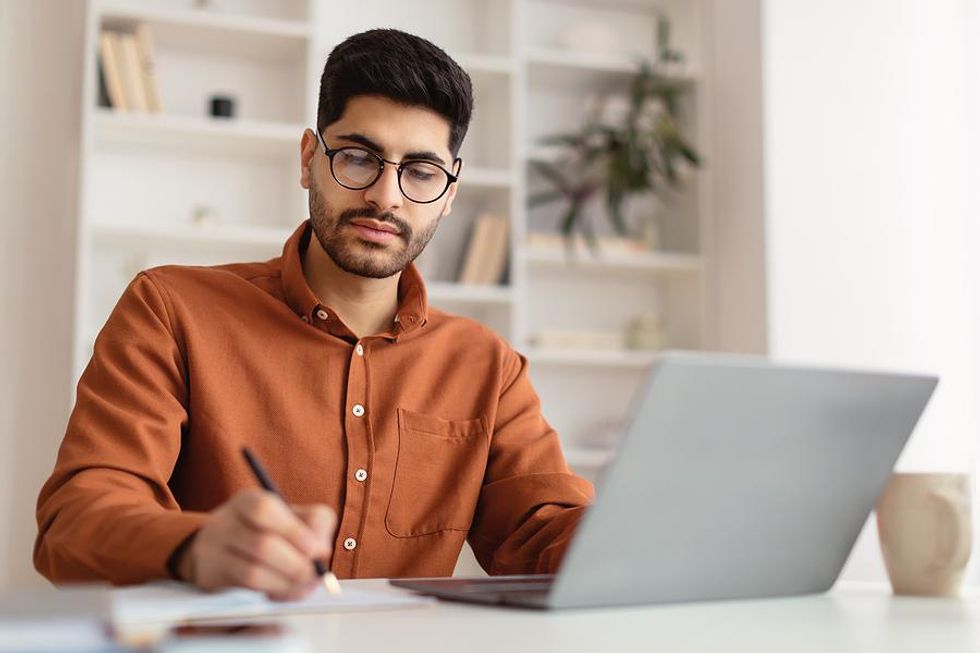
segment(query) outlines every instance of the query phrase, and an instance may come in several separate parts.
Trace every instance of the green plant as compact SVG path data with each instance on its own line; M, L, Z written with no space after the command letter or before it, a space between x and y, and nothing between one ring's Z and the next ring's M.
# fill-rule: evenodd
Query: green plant
M677 125L679 97L684 91L685 81L657 74L648 63L643 63L631 81L628 106L624 116L612 121L603 118L611 98L607 97L597 105L581 129L577 132L551 135L542 138L539 143L557 148L561 154L553 160L531 160L530 165L552 188L529 197L529 207L562 200L568 203L560 223L560 230L568 238L577 227L590 242L594 239L592 226L582 218L584 205L600 191L604 191L607 214L617 234L628 232L622 205L629 195L651 192L655 194L678 185L680 165L701 166L701 157L683 136Z

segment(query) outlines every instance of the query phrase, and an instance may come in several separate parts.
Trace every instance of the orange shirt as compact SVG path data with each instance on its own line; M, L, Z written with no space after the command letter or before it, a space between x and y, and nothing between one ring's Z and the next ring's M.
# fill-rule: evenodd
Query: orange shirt
M527 361L490 330L476 322L428 307L422 278L412 265L401 275L396 323L391 331L358 339L329 307L318 302L302 274L302 256L312 231L305 222L286 243L282 256L267 262L204 267L162 267L140 273L126 290L96 340L93 356L80 380L74 407L53 473L40 492L37 510L39 530L34 553L36 568L54 582L103 579L120 585L168 577L167 561L176 548L200 526L206 514L240 490L257 486L239 451L246 445L257 453L289 503L323 503L337 508L339 521L331 567L339 577L450 576L466 538L482 566L492 574L554 572L593 492L590 484L569 472L555 432L546 423L528 376Z

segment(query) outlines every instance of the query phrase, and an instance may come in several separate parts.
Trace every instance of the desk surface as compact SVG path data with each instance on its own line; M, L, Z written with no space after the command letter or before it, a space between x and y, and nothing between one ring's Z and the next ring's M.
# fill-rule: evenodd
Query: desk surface
M843 585L824 595L778 599L660 606L545 612L483 607L441 602L429 606L383 611L286 617L286 621L300 634L309 639L312 651L430 653L466 643L459 651L531 651L535 653L589 651L657 650L670 651L812 651L816 652L875 651L898 653L905 651L980 651L980 596L974 593L960 599L893 597L885 586ZM347 581L343 584L391 592L385 581Z

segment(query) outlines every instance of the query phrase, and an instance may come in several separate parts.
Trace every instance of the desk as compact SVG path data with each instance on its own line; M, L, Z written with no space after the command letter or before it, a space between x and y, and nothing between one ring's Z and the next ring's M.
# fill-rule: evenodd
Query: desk
M945 653L980 650L980 595L973 593L962 599L929 599L892 596L886 586L840 585L828 594L782 599L549 612L483 607L441 602L432 606L385 611L286 617L286 621L311 643L311 651L426 653L453 650L469 652L603 652L635 651L816 652L878 651L892 653L934 651ZM344 584L384 591L399 591L378 580L345 581Z

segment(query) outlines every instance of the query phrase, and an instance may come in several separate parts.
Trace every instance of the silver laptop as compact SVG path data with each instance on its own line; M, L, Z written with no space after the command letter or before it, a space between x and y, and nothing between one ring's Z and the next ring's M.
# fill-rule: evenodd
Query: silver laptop
M935 377L784 366L749 357L672 353L659 358L634 400L633 415L615 456L597 484L596 502L587 512L556 575L393 580L391 584L447 599L538 608L566 608L784 596L824 592L833 585L938 381Z

